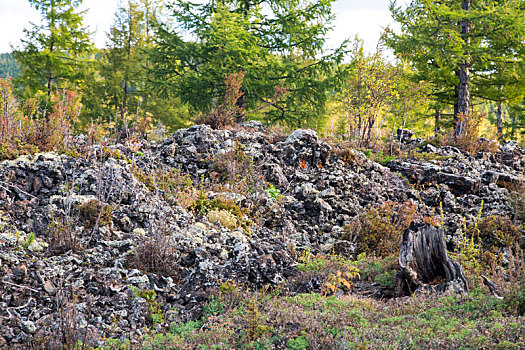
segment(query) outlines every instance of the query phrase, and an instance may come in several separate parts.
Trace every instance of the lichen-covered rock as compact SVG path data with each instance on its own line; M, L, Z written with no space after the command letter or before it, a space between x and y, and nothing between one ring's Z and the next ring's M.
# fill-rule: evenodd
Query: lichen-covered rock
M446 236L453 236L464 218L473 221L484 201L483 215L513 216L508 199L508 185L523 181L524 151L513 143L504 144L499 153L471 156L454 147L423 146L422 151L435 156L428 160L419 158L392 161L385 167L367 159L362 152L352 151L359 161L347 166L313 130L297 130L287 137L265 134L261 123L247 122L237 130L214 130L203 124L180 130L161 142L141 143L140 152L120 144L107 147L96 145L77 158L51 153L38 154L0 163L0 277L0 347L13 347L38 338L61 317L63 311L75 312L80 323L88 325L94 335L93 346L102 338L128 336L132 339L141 335L140 329L149 322L147 301L140 293L152 291L159 306L172 321L198 318L210 290L231 279L256 289L265 284L278 284L297 273L295 268L297 253L307 248L314 252L335 252L352 256L356 251L354 242L342 238L345 229L359 213L389 201L401 203L412 201L424 215L440 217L442 208ZM182 205L167 194L168 188L156 188L152 179L157 171L174 171L189 175L194 186L205 190L188 193L188 204ZM246 180L241 177L233 184L222 184L216 161L235 153L247 156L249 168L252 184L237 194L233 188ZM224 198L240 209L231 225L225 225L190 207L195 195L202 195L209 200ZM103 203L92 208L110 207L111 220L80 220L78 208L87 203ZM161 271L139 265L136 257L153 258L143 250L144 246L157 248L167 266ZM244 218L250 225L239 225Z

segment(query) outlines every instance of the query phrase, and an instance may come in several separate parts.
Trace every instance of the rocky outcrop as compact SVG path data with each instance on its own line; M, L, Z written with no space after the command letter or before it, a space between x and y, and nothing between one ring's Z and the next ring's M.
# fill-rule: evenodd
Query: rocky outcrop
M94 343L108 337L137 337L148 320L148 306L139 293L149 290L155 292L157 301L169 321L198 318L209 290L223 282L233 280L256 288L268 283L277 284L295 274L296 254L307 248L315 252L344 251L350 255L354 250L353 242L341 240L344 229L360 212L388 201L399 202L412 201L424 215L440 216L440 206L444 210L445 236L453 236L463 218L469 220L476 216L483 199L485 205L483 215L496 214L512 216L506 184L522 180L524 167L523 150L515 145L504 146L498 155L482 154L474 157L452 148L427 147L421 150L434 156L429 160L415 159L394 160L386 167L367 159L360 151L352 151L357 161L345 164L329 145L310 130L297 130L288 136L265 134L262 125L252 122L237 130L214 130L203 124L180 130L161 142L142 143L139 150L118 144L110 147L94 146L77 158L49 153L27 156L0 164L0 207L2 211L0 239L0 347L20 345L39 336L48 327L59 327L60 312L68 302L80 323L90 327ZM203 190L207 197L226 196L244 209L254 223L249 230L224 227L194 210L184 209L159 190L153 190L144 177L160 170L177 169L190 176L195 187ZM254 170L253 187L240 194L219 178L216 159L226 159L236 149L249 158L249 167ZM162 273L141 268L134 260L141 246L152 241L160 237L176 273ZM103 223L98 217L96 225L80 216L79 207L92 201L111 207L111 219ZM49 250L53 234L71 246Z

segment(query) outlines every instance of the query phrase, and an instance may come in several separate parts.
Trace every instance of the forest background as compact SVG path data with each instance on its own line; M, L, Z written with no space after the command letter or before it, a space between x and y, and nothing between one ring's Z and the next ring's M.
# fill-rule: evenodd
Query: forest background
M160 131L170 132L197 122L205 122L219 128L242 120L252 119L283 128L310 127L327 137L345 138L359 147L373 147L394 137L397 128L411 128L420 136L434 136L436 140L459 137L475 128L477 135L495 139L525 140L525 2L513 0L499 1L413 1L407 6L391 2L390 9L397 30L386 27L375 51L368 52L359 38L349 38L333 49L327 49L327 38L333 22L333 0L310 1L288 0L228 0L205 2L136 0L122 1L118 7L104 48L94 47L92 31L84 25L85 12L79 11L82 0L30 0L31 5L41 13L42 22L28 25L20 42L12 46L13 52L0 55L0 75L2 79L2 128L18 119L48 120L58 108L67 112L76 129L81 132L94 127L117 131L139 129L145 135Z

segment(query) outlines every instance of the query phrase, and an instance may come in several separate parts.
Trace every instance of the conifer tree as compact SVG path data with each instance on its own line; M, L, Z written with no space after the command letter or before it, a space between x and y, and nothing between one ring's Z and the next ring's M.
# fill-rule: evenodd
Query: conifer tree
M264 117L270 121L282 121L295 126L315 126L324 112L328 92L341 82L341 73L344 69L338 65L343 59L346 49L344 45L328 54L323 52L325 37L330 28L332 0L311 1L285 0L220 0L199 4L181 0L177 0L171 8L172 20L159 25L157 42L151 56L153 65L150 71L151 84L157 91L178 96L195 110L206 114L213 106L215 101L221 101L226 92L225 77L240 72L244 73L242 107L247 113L264 110ZM174 27L169 23L180 23L180 27Z
M412 63L422 76L426 75L437 88L443 91L445 99L440 102L446 102L449 96L453 95L455 130L455 136L463 132L464 121L459 120L461 115L468 118L471 107L472 96L488 99L503 101L519 98L510 90L518 91L512 87L523 81L523 76L515 74L523 64L525 32L525 3L520 0L414 0L406 8L398 7L394 1L390 7L394 19L401 24L401 34L390 31L387 36L387 42L399 57Z
M85 13L76 10L83 0L28 0L42 14L42 25L31 24L31 28L24 30L25 36L20 46L13 50L13 54L20 65L21 73L15 81L19 89L29 96L40 93L45 95L49 98L53 90L69 87L82 79L92 46L89 32L82 22Z

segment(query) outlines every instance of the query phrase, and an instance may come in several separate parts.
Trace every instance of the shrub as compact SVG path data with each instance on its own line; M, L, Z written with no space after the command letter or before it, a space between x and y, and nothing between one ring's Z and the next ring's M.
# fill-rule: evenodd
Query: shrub
M186 209L193 206L197 198L197 192L193 186L190 176L182 173L178 168L171 168L167 170L163 169L155 169L149 174L134 163L131 168L133 175L151 191L159 193L166 200L170 203L178 205Z
M36 100L29 99L22 105L15 96L14 89L10 79L0 79L0 158L5 159L15 158L23 154L54 150L65 151L70 149L73 130L80 111L80 96L72 91L60 91L52 95L48 105L45 109L41 108Z
M414 218L416 214L416 204L409 201L402 204L390 202L386 202L377 207L371 208L363 214L357 216L350 224L346 226L342 238L357 243L359 252L373 253L381 257L387 256L397 251L403 232Z
M82 249L80 238L80 233L76 231L77 223L70 215L60 215L55 213L51 213L47 230L48 238L48 249L51 254L60 254L69 251L78 251Z
M112 220L112 213L113 209L111 205L106 204L94 199L84 203L78 207L79 213L79 218L81 222L85 224L86 228L90 230L96 227L109 225Z
M202 117L197 119L196 122L206 124L215 129L223 128L234 124L236 117L241 116L244 112L242 107L239 107L238 102L244 94L242 90L242 86L245 74L244 72L238 72L225 75L225 91L223 103L221 105L217 105L217 100L214 100L212 110L207 114Z
M375 282L386 288L392 289L394 285L394 276L400 268L397 255L390 255L383 258L367 257L363 252L358 258L357 265L359 268L362 280L366 280L371 282Z
M516 220L520 220L525 222L525 182L521 182L512 186L509 188L510 194L510 202L514 210L514 215Z
M521 233L519 227L513 224L512 220L507 217L503 217L498 215L491 215L480 220L477 224L477 234L481 243L486 247L494 246L499 248L508 247L512 245L521 238ZM471 234L475 234L473 231Z
M166 218L163 218L157 226L153 228L153 232L144 237L137 237L139 242L130 258L132 266L146 273L155 273L160 275L173 277L176 282L181 278L181 270L178 263L178 252L173 241L167 231L167 225Z
M458 123L462 123L464 126L462 131L459 135L455 135L453 128L451 131L445 138L442 144L457 147L471 154L475 154L478 152L486 152L495 153L499 150L500 144L496 141L492 141L484 142L480 140L480 125L485 116L480 113L472 113L469 117L462 115L458 115Z
M244 152L244 147L241 143L235 142L233 149L212 159L211 172L212 179L224 186L230 191L245 195L252 193L257 190L264 189L264 183L254 164L252 157Z
M190 208L194 212L199 215L207 216L213 222L219 222L224 226L230 228L235 228L242 227L246 234L250 233L250 229L254 222L251 219L247 217L248 213L248 208L242 208L231 200L219 196L212 199L209 199L205 193L201 191L198 198Z
M224 210L215 210L215 209L209 211L206 216L211 223L219 223L223 226L230 229L234 229L238 227L240 225L239 224L236 218L233 214L228 211Z

